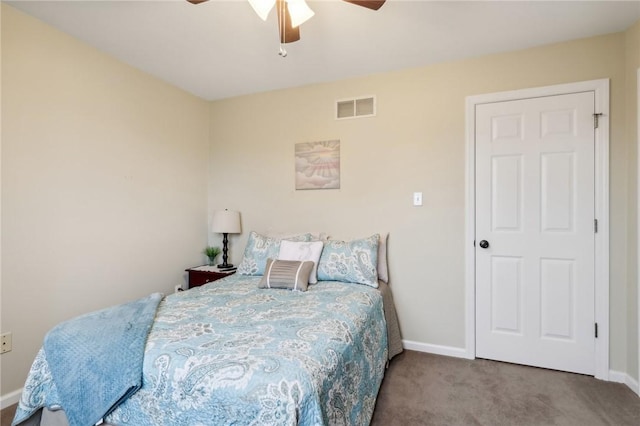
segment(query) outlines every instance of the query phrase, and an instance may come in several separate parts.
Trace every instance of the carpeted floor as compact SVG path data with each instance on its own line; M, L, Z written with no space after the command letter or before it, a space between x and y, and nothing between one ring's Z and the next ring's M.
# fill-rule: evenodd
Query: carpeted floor
M621 426L640 426L640 398L625 385L597 380L592 377L484 360L465 360L410 351L406 351L391 362L380 391L372 422L374 426L452 425L519 426L567 425L592 426L604 425ZM15 410L14 406L2 410L1 426L10 425Z
M640 426L640 397L623 384L600 381L592 377L484 360L467 360L409 351L405 351L391 362L380 390L372 424L376 426L401 425L484 425L488 426L511 425L569 425L592 426L601 425Z

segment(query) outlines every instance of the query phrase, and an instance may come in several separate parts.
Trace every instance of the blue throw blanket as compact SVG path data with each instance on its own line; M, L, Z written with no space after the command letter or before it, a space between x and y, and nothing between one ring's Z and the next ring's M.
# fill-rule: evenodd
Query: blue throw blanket
M139 389L142 384L142 368L146 338L153 323L157 307L163 296L158 292L141 299L81 316L60 324L50 331L44 339L44 353L60 400L60 404L65 411L70 426L82 426L93 425L108 414L122 401Z

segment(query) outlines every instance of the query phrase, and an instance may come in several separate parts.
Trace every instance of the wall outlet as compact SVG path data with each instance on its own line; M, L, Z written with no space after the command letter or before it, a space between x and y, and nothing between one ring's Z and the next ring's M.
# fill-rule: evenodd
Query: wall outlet
M183 291L182 286L183 285L175 285L174 288L174 293L177 293Z
M0 335L0 354L8 352L12 350L12 334L11 332L7 332Z

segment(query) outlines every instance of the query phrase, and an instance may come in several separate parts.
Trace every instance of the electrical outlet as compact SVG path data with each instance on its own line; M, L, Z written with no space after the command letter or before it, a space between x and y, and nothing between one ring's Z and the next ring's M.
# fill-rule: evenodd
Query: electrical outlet
M12 334L11 332L7 332L0 335L0 353L4 353L8 352L12 350Z
M180 285L175 285L174 288L174 293L177 293L183 291L182 286Z

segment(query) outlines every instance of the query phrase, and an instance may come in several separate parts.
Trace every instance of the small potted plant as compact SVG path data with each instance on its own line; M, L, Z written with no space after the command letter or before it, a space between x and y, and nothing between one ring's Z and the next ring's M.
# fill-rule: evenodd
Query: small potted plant
M219 247L207 246L203 251L204 254L208 257L210 266L214 266L216 257L221 253L221 249Z

